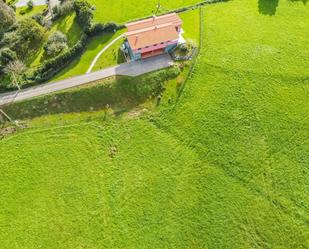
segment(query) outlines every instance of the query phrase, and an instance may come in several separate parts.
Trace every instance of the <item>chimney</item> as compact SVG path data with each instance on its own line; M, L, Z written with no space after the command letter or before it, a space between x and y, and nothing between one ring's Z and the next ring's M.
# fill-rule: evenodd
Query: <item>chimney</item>
M136 40L135 38L135 45L138 41L139 36L137 35L135 36Z

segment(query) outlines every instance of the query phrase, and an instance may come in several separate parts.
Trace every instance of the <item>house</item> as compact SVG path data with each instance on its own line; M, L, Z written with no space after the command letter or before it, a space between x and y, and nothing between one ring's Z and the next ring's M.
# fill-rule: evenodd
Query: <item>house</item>
M124 44L125 50L129 56L133 61L142 59L161 54L169 52L176 47L181 39L182 21L179 16L175 13L171 13L166 15L158 16L139 21L126 24L128 31L125 35L126 36L126 40Z

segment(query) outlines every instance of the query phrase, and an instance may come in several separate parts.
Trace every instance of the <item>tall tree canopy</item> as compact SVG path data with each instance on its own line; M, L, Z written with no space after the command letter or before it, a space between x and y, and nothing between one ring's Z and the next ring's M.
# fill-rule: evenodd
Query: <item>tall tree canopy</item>
M4 33L13 23L14 25L15 19L15 14L12 8L11 8L5 3L1 0L0 1L0 34Z
M2 46L8 47L12 50L16 52L19 58L22 59L26 57L30 53L34 46L40 43L43 38L44 34L44 28L37 23L37 22L30 18L24 18L15 24L12 31L5 33L1 43Z

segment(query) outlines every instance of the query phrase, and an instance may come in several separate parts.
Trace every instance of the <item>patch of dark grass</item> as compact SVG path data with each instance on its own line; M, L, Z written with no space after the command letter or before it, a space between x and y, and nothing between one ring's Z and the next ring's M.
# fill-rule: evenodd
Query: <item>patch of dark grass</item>
M268 15L275 15L278 6L279 0L259 0L259 4L258 5L259 9L259 13L261 14Z

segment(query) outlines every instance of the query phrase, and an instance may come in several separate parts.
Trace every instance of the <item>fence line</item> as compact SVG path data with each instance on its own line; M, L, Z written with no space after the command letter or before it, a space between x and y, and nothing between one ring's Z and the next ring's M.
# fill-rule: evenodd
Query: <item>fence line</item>
M191 78L192 74L194 70L200 53L201 49L203 46L203 33L204 29L203 25L204 15L204 10L202 6L200 6L199 9L199 13L200 19L199 17L200 27L199 42L198 47L193 58L192 63L190 66L189 72L188 73L178 93L177 99L174 107L176 107L179 102L181 96L187 83Z

